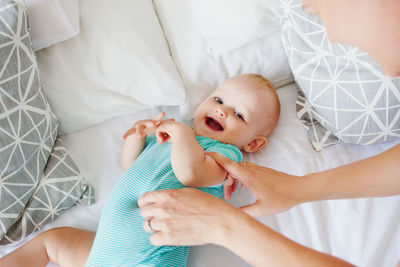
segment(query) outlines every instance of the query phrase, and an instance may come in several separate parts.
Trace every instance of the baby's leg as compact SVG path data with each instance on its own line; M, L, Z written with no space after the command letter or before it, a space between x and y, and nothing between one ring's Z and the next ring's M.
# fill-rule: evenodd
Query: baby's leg
M56 228L43 232L18 249L0 259L0 267L9 267L26 266L39 267L46 266L49 261L58 264L62 267L74 266L84 266L86 262L94 240L95 234L94 232L68 227L63 227L59 228Z

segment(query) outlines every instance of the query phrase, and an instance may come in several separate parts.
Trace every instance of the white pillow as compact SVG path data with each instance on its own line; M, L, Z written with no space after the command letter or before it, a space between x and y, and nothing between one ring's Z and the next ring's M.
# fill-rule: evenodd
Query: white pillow
M41 75L41 79L54 111L60 121L61 132L65 133L84 128L104 121L113 117L146 108L164 105L179 105L185 102L185 92L178 71L170 55L168 46L156 15L151 1L145 0L121 0L117 1L99 0L81 0L81 32L75 37L37 52Z
M279 22L276 15L274 14L276 6L274 6L273 0L191 0L192 9L199 29L208 43L208 52L217 55L231 51L237 48L261 38L278 30L278 26Z
M168 41L172 54L180 72L187 94L187 99L181 110L182 119L187 120L192 118L195 110L202 100L206 97L222 82L229 77L242 73L257 73L263 75L274 83L276 87L286 84L294 80L287 61L287 57L281 43L281 36L279 31L264 36L230 52L225 53L218 56L207 53L207 41L201 33L194 17L192 7L189 1L185 0L155 0L154 3L157 9L158 15Z
M32 46L35 51L49 46L58 42L63 41L76 35L79 33L79 0L24 0L27 8L27 12L29 23Z

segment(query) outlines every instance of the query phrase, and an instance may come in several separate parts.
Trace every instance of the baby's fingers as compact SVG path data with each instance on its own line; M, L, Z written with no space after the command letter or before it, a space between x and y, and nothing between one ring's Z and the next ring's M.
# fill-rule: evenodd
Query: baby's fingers
M143 124L141 124L137 126L136 129L137 129L136 132L136 136L139 138L143 137L144 133L145 125Z
M130 135L137 134L135 135L139 138L142 138L143 136L148 134L154 132L157 126L157 124L155 120L141 120L143 121L139 121L134 124L131 129L130 129L123 135L122 139L124 140ZM162 118L164 115L165 114L161 113L155 118Z
M154 120L156 126L158 126L162 121L165 115L165 112L163 112L159 113L156 117L155 116L153 120Z
M137 128L133 127L127 131L123 136L122 139L124 140L130 135L135 134L136 130L136 129Z
M136 126L137 132L137 134L136 134L138 138L142 138L143 136L151 133L155 131L156 127L156 125L155 121L151 120L147 120L143 121L139 124Z
M174 126L175 119L171 118L170 119L166 119L160 122L157 126L157 130L160 131L167 131L171 129L172 128L169 128Z
M156 139L159 144L163 144L165 142L170 142L170 136L165 132L157 132L156 135Z

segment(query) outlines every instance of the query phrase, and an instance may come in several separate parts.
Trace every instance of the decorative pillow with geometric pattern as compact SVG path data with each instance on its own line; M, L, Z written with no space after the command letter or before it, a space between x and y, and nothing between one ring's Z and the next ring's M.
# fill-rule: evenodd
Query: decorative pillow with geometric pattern
M331 144L342 142L366 145L374 144L400 138L400 78L392 79L382 73L377 63L366 53L353 46L329 42L323 24L317 16L306 13L303 9L301 0L280 0L281 12L282 39L295 80L300 89L297 100L297 109L299 117L309 132L313 147L318 151Z
M27 18L23 6L11 0L0 0L0 147L0 245L16 242L25 238L25 236L39 229L45 224L53 220L64 211L78 204L90 204L94 202L94 196L92 188L84 183L79 170L60 141L57 137L58 124L57 119L53 113L40 85L35 55L32 49L27 24Z

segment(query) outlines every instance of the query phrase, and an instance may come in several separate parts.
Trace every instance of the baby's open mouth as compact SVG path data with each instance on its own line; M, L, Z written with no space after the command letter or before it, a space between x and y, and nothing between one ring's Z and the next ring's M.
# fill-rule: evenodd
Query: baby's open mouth
M212 118L207 116L205 119L205 124L210 128L213 130L218 131L223 131L223 128L221 124L216 120Z

